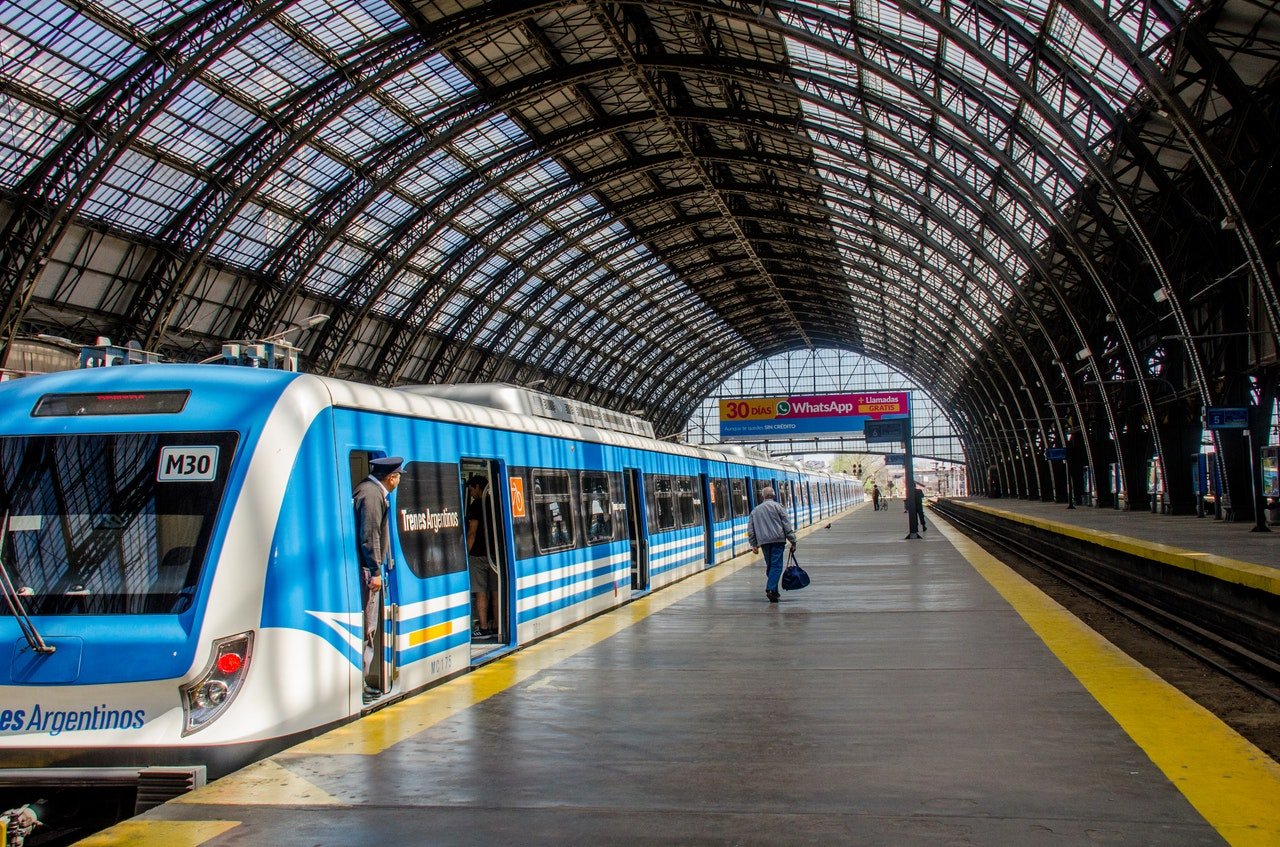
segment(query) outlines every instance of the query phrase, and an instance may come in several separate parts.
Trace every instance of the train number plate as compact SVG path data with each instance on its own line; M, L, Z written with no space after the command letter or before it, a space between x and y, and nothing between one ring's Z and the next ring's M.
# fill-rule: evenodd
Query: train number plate
M186 482L199 481L211 481L216 480L218 452L218 446L177 446L162 448L160 455L157 481L163 482L176 481Z

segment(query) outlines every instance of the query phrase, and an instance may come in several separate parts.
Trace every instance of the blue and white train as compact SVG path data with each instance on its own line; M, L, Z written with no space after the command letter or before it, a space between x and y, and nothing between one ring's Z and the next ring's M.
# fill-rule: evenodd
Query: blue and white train
M861 500L861 485L847 476L810 472L729 449L719 450L656 441L640 420L511 387L384 389L286 371L203 365L146 365L78 370L0 384L0 558L6 603L0 606L0 757L6 784L64 784L68 773L85 783L159 765L222 773L665 585L748 551L744 524L761 486L775 485L801 527L832 518ZM375 457L404 456L403 478L390 500L395 523L382 629L382 698L362 702L361 609L351 493ZM497 634L474 638L465 538L464 480L476 473L489 477L499 570Z

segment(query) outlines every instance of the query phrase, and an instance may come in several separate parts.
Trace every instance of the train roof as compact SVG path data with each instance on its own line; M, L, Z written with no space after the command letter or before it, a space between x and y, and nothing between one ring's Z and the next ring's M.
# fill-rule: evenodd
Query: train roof
M473 383L469 384L437 384L398 386L398 390L494 408L521 414L654 438L655 433L651 423L633 415L619 412L572 399L559 397L527 388L503 383Z
M264 416L286 395L292 402L314 409L329 405L355 409L374 409L387 413L580 440L719 461L727 461L792 470L790 466L762 455L743 455L731 445L706 446L671 443L640 434L496 407L436 395L435 387L385 388L317 375L222 365L148 364L64 371L0 383L0 396L6 398L0 420L27 419L43 396L62 393L189 390L211 420L241 416ZM101 427L102 417L80 418L85 432ZM490 385L470 396L475 399L493 391ZM71 425L72 416L63 417L68 432L82 425ZM445 386L452 393L461 386ZM468 393L456 391L460 398Z

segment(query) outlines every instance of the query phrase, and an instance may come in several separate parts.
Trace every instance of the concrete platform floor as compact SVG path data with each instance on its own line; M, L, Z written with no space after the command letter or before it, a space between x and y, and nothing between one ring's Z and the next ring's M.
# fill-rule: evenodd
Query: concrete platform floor
M1150 674L1138 669L1060 609L934 518L922 541L904 541L902 511L874 512L868 506L800 540L800 556L814 583L773 606L765 601L759 559L742 559L713 569L250 768L83 842L90 845L434 845L1157 845L1280 844L1280 767Z

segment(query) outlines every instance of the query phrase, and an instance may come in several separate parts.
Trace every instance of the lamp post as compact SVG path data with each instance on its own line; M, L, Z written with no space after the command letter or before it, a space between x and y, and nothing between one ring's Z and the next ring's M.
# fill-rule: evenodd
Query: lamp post
M301 330L313 328L326 322L330 319L330 315L325 313L318 313L310 316L275 333L258 340L257 343L267 344L281 341L290 334Z

